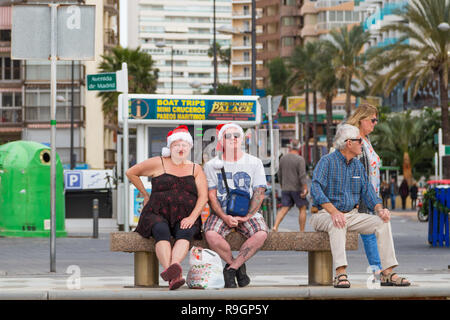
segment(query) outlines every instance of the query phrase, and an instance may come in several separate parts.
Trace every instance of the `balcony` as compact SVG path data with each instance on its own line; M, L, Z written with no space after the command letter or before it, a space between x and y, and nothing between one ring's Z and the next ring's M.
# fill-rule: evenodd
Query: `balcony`
M112 29L105 29L104 36L104 46L109 48L117 46L119 44L118 41L118 34Z
M316 4L316 8L326 8L333 7L341 5L345 3L349 3L349 2L353 4L353 0L318 0ZM380 1L381 3L381 0Z
M249 72L247 73L233 73L232 76L232 80L234 81L251 80L251 73Z
M317 23L316 27L316 31L318 32L323 31L329 31L333 29L340 28L349 24L348 22L323 22L321 23Z
M280 16L284 17L289 16L300 16L301 10L296 6L281 6L280 9Z
M233 11L232 13L232 17L234 20L241 19L250 20L252 18L251 13L250 11Z
M22 126L23 121L22 114L22 107L0 107L0 126Z
M25 108L25 121L23 122L32 123L49 122L50 118L50 106L29 106ZM71 106L57 106L56 111L56 122L71 122ZM84 122L84 106L74 106L74 122Z
M50 76L50 64L34 64L28 63L25 67L25 82L49 82L51 77ZM58 64L57 69L57 79L58 83L63 82L71 82L72 73L72 69L71 64ZM84 80L84 66L80 64L74 63L74 81L78 82Z
M280 29L281 37L293 37L300 36L301 34L301 28L298 26L294 25L292 26L282 26Z
M118 5L119 0L107 0L105 1L104 2L104 10L108 11L111 15L117 15L119 14Z
M279 57L280 50L279 52L278 48L277 50L273 50L262 52L257 53L257 60L261 60L265 61L267 60L271 60L275 58Z
M258 34L256 41L260 43L268 41L272 41L277 40L277 42L280 38L280 34L279 32L275 32L275 33L268 34L264 34L260 36Z
M278 15L265 16L261 17L256 20L257 25L264 25L274 23L274 24L278 24L280 21L280 15L276 14Z

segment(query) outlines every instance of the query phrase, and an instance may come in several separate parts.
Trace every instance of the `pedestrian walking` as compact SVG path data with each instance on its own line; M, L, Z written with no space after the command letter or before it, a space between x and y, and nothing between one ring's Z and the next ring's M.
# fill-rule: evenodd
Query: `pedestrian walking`
M361 155L356 156L363 165L370 182L379 198L380 194L380 172L381 162L380 158L373 148L369 138L369 134L372 133L378 121L377 116L378 113L377 108L369 104L361 104L346 123L354 126L358 128L363 142ZM381 270L381 263L377 245L377 240L375 234L361 234L367 258L370 266L377 271ZM374 212L368 209L364 201L361 201L358 205L358 212L370 214L374 214Z
M418 187L416 182L414 180L414 182L410 189L410 193L412 208L412 210L416 210L416 206L418 195Z
M391 202L391 209L394 210L395 210L396 206L396 198L399 193L399 190L395 177L391 177L391 181L389 185L389 191Z
M245 287L250 283L250 279L246 272L246 262L263 246L268 234L268 227L259 211L261 205L264 199L267 186L264 168L261 160L243 151L242 146L244 135L242 128L233 122L216 126L218 146L217 144L218 155L206 163L204 168L208 183L210 207L212 211L204 225L205 237L211 249L217 252L226 263L223 273L226 288ZM232 204L228 200L228 194L236 191L250 199L248 210L241 216L234 215L231 209ZM224 238L234 230L244 235L247 239L241 247L237 256L233 256L230 246Z
M389 185L386 181L382 181L380 187L380 191L383 202L383 207L387 208L388 207L389 189Z
M278 211L273 229L276 233L280 224L289 210L295 204L299 210L299 224L300 232L304 232L306 223L306 211L308 204L306 197L308 192L307 183L307 177L305 163L303 157L299 155L298 151L300 147L300 144L298 140L293 140L290 145L289 152L280 159L279 166L278 175L281 188L281 202L282 206L280 210Z
M330 245L336 274L333 287L340 288L350 288L350 282L346 273L347 263L345 247L347 230L365 234L376 234L377 243L381 260L382 270L380 275L382 286L409 286L410 282L405 278L398 276L392 269L398 265L394 248L390 220L390 211L382 207L382 201L377 195L360 160L354 158L361 153L363 141L358 128L344 123L338 128L335 139L335 146L337 150L322 157L314 169L311 190L314 203L319 209L318 213L312 214L310 221L315 230L327 232L330 238ZM367 214L358 212L358 204L363 200L370 211L374 211L376 215Z
M155 241L155 249L156 255L164 270L160 275L164 280L169 282L169 290L175 290L185 283L182 273L181 263L185 258L189 250L190 242L193 238L201 238L201 220L200 215L208 200L208 194L206 177L200 165L195 164L188 160L193 143L193 139L186 126L181 125L168 133L167 138L167 147L163 148L162 157L153 157L135 165L127 170L126 174L130 181L144 196L144 206L135 231L145 238L153 237ZM140 176L151 177L152 187L151 195L148 194L142 183ZM171 247L171 237L175 238L175 244Z
M406 210L406 201L409 194L409 187L407 182L404 178L400 186L399 191L402 201L402 209L405 210Z

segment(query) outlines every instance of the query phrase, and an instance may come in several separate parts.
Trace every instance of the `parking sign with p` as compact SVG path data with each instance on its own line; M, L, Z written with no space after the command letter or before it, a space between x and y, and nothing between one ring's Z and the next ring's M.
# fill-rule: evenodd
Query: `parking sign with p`
M82 172L80 171L64 171L65 181L65 189L68 190L82 189Z

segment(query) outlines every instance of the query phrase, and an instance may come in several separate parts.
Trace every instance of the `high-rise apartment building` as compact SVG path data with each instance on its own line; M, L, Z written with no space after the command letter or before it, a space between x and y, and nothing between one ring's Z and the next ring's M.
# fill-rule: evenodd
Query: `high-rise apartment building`
M233 34L231 48L232 81L233 85L241 85L244 80L248 86L251 81L252 71L252 0L232 0L232 30ZM256 88L263 88L262 77L257 77L256 82ZM256 60L255 62L257 71L262 67L262 61ZM256 50L262 50L262 45L256 42ZM256 29L256 34L260 34L262 32L259 26ZM256 17L258 17L258 13L259 9L257 9Z
M352 0L318 0L314 1L310 0L305 0L301 9L301 15L304 21L303 28L301 32L304 42L313 41L317 39L325 37L332 29L339 28L343 26L350 26L360 24L363 20L364 13L359 10L355 10L355 2Z
M269 86L269 76L268 65L271 60L278 57L285 58L289 58L294 50L295 46L302 44L301 34L301 30L303 26L303 19L300 14L300 10L304 0L260 0L255 3L261 11L261 17L257 19L257 25L261 25L262 31L257 37L257 43L262 43L262 48L257 54L257 59L262 61L263 65L263 69L257 72L257 76L263 77L264 86Z
M219 27L231 28L231 19L232 5L231 0L218 0L212 1L200 0L192 1L170 0L140 0L128 2L128 47L135 48L140 46L142 50L151 54L159 73L157 93L168 94L190 94L209 91L213 86L214 75L213 57L208 56L208 52L212 46L214 35L214 2L215 8L216 42L224 49L231 45L231 35L218 32ZM221 62L219 55L217 55L218 66L217 71L217 83L228 83L228 66Z

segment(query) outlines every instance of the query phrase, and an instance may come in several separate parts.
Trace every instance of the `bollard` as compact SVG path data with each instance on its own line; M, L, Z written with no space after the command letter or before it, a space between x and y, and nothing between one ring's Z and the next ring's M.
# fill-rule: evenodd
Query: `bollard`
M98 237L99 223L99 200L97 199L93 199L93 238L97 239Z

